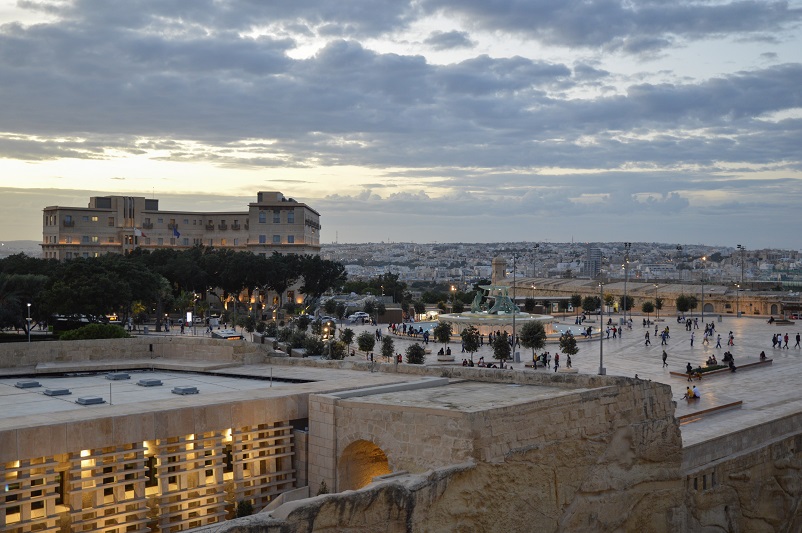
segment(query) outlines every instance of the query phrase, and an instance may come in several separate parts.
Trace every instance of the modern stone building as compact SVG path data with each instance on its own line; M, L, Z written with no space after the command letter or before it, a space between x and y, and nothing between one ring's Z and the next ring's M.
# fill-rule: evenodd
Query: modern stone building
M55 206L46 207L43 211L43 236L42 249L44 258L61 260L82 257L95 257L107 253L125 253L137 248L149 250L164 248L184 249L199 245L245 251L266 255L273 253L316 254L320 252L320 214L307 205L274 191L257 192L256 202L248 204L247 210L226 212L196 212L161 210L158 199L126 196L112 196L92 197L87 208Z
M799 485L801 416L796 414L694 444L684 444L670 386L652 381L609 376L454 367L428 367L348 361L317 361L283 356L269 345L174 337L143 337L117 340L0 345L0 393L5 400L0 429L0 530L13 533L41 531L175 532L200 527L204 531L302 532L445 531L611 531L692 532L706 529L798 531L802 490ZM243 500L266 513L222 525ZM190 385L198 388L198 394L176 395ZM162 385L140 386L138 380L160 380ZM102 403L79 405L77 399L95 398ZM73 395L52 395L64 385Z

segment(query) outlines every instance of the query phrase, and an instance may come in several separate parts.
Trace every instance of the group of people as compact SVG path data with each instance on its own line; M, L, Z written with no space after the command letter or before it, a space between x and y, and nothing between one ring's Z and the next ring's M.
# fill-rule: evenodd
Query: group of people
M701 392L695 384L694 386L688 386L686 390L686 394L681 398L688 400L697 399L701 398Z
M780 348L789 349L789 336L787 332L783 335L778 333L772 336L772 348ZM797 333L795 338L796 342L793 348L800 348L800 333Z
M494 363L485 363L483 355L475 365L473 360L462 359L462 366L469 367L473 367L475 366L483 368L490 368L499 369L497 368L506 369L512 369L511 365L506 367L504 363L499 363L498 365Z

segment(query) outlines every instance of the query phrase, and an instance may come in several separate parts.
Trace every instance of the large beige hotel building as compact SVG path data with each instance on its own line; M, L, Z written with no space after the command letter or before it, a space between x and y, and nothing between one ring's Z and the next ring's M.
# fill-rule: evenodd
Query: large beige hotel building
M83 257L96 257L106 253L126 253L138 248L149 250L164 248L184 249L199 245L245 251L266 255L274 253L317 254L320 250L320 214L307 205L274 191L257 192L256 202L249 203L247 210L224 212L197 212L160 210L158 199L129 196L105 196L91 197L88 207L47 206L43 211L43 258L62 260Z

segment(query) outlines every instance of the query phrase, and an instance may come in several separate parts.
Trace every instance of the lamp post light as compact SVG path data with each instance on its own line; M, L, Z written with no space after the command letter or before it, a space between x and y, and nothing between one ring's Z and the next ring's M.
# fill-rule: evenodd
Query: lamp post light
M603 343L604 339L602 334L604 321L603 322L604 306L603 289L603 285L600 281L599 285L600 293L600 317L599 334L600 350L599 375L606 375L606 370L603 365Z
M740 317L739 304L739 300L740 284L735 284L736 290L736 317Z
M653 300L655 308L656 314L656 323L659 322L659 307L657 304L657 299L656 294L657 288L660 286L657 284L653 284Z
M31 303L27 303L27 321L28 339L28 343L32 342L31 341L31 326L32 322L31 313Z
M744 259L745 247L740 244L737 244L737 249L741 250L740 251L741 259L741 270L740 285L743 286L744 280L744 272L745 264Z
M627 242L624 243L625 253L625 259L624 263L625 275L624 298L623 306L624 310L624 322L627 323L627 311L629 306L628 303L627 291L628 271L629 255L629 251L631 247L631 243Z
M451 312L453 313L454 311L456 288L453 284L450 288L452 300Z
M704 275L705 273L706 255L701 258L702 262L702 268L703 272L701 280L701 317L704 325L704 285L705 279Z

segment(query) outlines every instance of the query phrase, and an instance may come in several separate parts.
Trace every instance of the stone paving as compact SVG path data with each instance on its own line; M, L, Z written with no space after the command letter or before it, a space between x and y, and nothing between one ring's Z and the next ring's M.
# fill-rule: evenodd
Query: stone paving
M695 345L690 347L690 333L672 317L660 319L659 329L669 326L671 336L666 347L661 346L659 337L654 339L654 325L650 329L652 344L644 347L644 334L646 329L642 327L642 316L633 313L633 329L624 331L623 338L604 340L603 359L607 374L625 376L657 381L671 385L677 405L677 415L687 414L695 406L682 399L688 384L686 378L670 376L670 371L683 372L688 361L695 367L703 364L712 353L720 362L726 350L733 353L736 365L757 361L762 349L772 361L771 365L708 377L694 383L700 388L705 405L718 405L739 400L743 402L741 408L706 415L698 420L682 425L683 443L688 445L784 416L802 411L802 349L794 348L796 333L802 331L802 322L790 325L768 324L766 317L722 317L705 315L706 322L714 321L717 333L722 334L722 348L715 348L715 334L709 345L703 345L703 324L697 312L700 328L695 330ZM579 352L572 358L574 367L581 373L599 373L599 340L579 341ZM789 334L789 349L772 349L771 338L773 333ZM396 352L403 353L407 346L416 341L408 337L394 336ZM435 356L441 345L429 342L433 354L427 355L426 365L442 365ZM521 363L512 364L513 368L524 369L524 361L531 361L531 350L520 348ZM491 348L487 344L474 355L474 362L483 355L486 361L493 361ZM469 355L460 353L460 343L451 343L456 365ZM353 328L357 334L364 330L375 331L377 327L345 324L340 326ZM558 320L560 327L573 326L574 316ZM667 350L669 367L663 368L661 358L663 347ZM559 351L558 344L551 342L544 348L552 354ZM728 332L733 330L735 343L733 347L726 346ZM547 372L552 370L527 368L528 372ZM384 324L382 331L386 334L388 328ZM359 351L356 357L365 357ZM618 314L612 319L618 322Z

